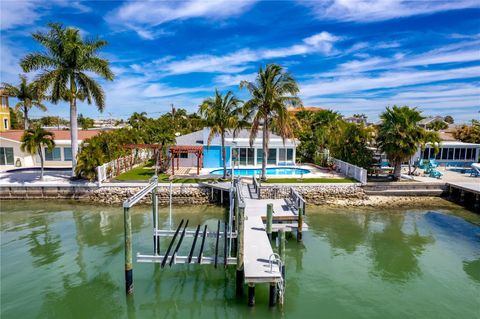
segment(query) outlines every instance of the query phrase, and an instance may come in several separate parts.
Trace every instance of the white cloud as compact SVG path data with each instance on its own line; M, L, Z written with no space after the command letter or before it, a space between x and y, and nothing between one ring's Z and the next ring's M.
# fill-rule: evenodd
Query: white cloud
M236 86L240 85L239 84L242 80L251 81L255 80L257 73L250 73L246 74L241 74L235 75L227 74L223 74L215 77L213 81L216 84L222 87Z
M466 79L478 77L480 73L480 65L473 67L468 67L445 70L425 71L408 70L398 71L388 71L374 76L362 75L344 76L338 77L332 80L324 77L320 73L315 80L307 81L300 84L300 90L302 95L309 97L345 93L350 93L363 91L395 88L412 85L424 84L438 81Z
M252 62L260 61L266 59L282 58L300 55L312 54L317 53L325 55L335 54L336 50L333 47L334 42L341 39L327 32L321 32L310 37L303 39L300 44L295 44L291 46L271 49L257 49L259 50L244 49L224 55L199 54L190 56L182 60L174 60L170 57L160 59L144 65L136 65L134 66L137 71L144 70L148 72L153 69L166 75L172 75L185 74L197 72L202 73L237 73L242 72L248 68Z
M122 25L134 30L141 37L147 39L152 39L158 36L152 28L171 21L178 20L184 20L194 18L223 19L243 13L247 10L254 4L256 0L244 0L240 1L222 0L188 0L186 1L145 1L127 2L109 14L106 19L111 25Z
M315 14L322 19L338 20L343 21L371 22L425 14L431 14L437 12L469 8L476 8L480 7L480 2L476 0L420 0L416 1L406 0L341 0L319 1L309 1L299 0L300 3L312 8Z

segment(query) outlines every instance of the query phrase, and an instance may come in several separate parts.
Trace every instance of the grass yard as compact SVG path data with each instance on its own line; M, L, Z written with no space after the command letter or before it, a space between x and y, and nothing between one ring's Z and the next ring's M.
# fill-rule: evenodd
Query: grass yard
M273 184L276 183L306 183L304 184L313 183L354 183L358 182L354 179L348 178L270 178L272 179L267 179L267 181L261 183Z
M121 174L115 178L115 180L122 181L146 181L153 177L156 169L152 168L148 163ZM214 181L219 179L209 179L187 178L174 178L172 183L193 183ZM169 175L165 174L160 174L158 177L158 183L170 183Z

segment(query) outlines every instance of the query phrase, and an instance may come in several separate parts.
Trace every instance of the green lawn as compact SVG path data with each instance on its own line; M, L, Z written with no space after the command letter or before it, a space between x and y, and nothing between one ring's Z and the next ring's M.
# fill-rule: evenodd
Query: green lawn
M357 181L353 179L349 178L271 178L266 181L261 183L267 183L271 184L276 183L330 183L356 183Z
M145 165L135 168L120 175L115 178L115 180L124 181L144 181L148 180L154 176L155 169L150 167L149 164L145 164ZM216 180L218 179L209 179L187 178L174 178L172 183L190 183L207 182ZM159 174L158 179L159 183L170 183L169 175L165 174Z

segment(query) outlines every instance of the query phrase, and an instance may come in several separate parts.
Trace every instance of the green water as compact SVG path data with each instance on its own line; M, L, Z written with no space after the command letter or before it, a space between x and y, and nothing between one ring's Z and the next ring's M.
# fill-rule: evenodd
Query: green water
M1 202L1 318L240 318L463 318L480 318L480 217L453 206L450 210L430 208L413 211L337 210L309 207L307 219L310 229L301 245L291 238L287 244L287 287L284 307L268 308L268 290L266 286L257 286L255 308L247 308L245 298L240 300L235 297L234 272L208 266L178 265L161 270L151 264L134 264L134 296L128 299L124 294L123 251L123 218L121 209L85 205L69 202ZM151 249L151 217L147 206L133 209L134 252L150 253ZM223 216L223 209L213 206L174 208L175 225L182 218L189 218L191 229L200 223L206 223L213 228L217 219ZM162 208L161 222L166 227L166 209ZM188 240L182 247L184 255L190 249ZM207 253L211 254L214 243L208 243ZM167 243L162 242L163 251Z

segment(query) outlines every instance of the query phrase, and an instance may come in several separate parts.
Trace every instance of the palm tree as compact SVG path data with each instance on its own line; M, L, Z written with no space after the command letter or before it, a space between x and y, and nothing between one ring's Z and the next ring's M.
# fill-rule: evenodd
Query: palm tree
M51 151L55 148L54 135L52 132L49 132L42 128L38 126L34 128L26 130L23 135L21 139L22 144L20 145L22 151L34 155L37 153L40 157L41 163L41 174L40 179L43 180L44 170L44 164L43 149L46 148Z
M47 110L46 106L42 104L42 100L44 97L42 93L38 88L35 82L28 83L27 79L25 75L19 75L20 79L20 82L18 86L6 83L2 83L2 89L4 89L7 95L19 99L15 107L16 111L20 110L23 112L24 122L24 129L28 130L29 126L28 113L31 108L35 107L43 111Z
M388 107L380 116L382 122L379 126L378 131L378 135L376 140L381 150L386 153L387 157L394 167L394 179L399 180L401 173L401 166L402 162L408 161L416 152L420 147L430 140L435 143L436 138L436 134L426 133L428 132L424 129L417 125L423 118L417 109L406 106L401 107L393 106L392 108Z
M260 68L255 82L241 81L240 88L247 88L252 97L244 106L245 118L251 120L252 124L250 132L250 147L252 147L257 135L259 128L262 127L263 135L262 141L263 145L262 175L260 180L266 180L266 167L268 156L268 145L271 126L273 122L277 132L283 139L294 137L294 126L291 121L287 108L290 106L296 106L301 104L300 100L296 95L299 91L298 85L292 76L280 66L276 64L268 64L265 69Z
M226 160L225 137L226 132L231 131L235 134L237 129L242 125L242 121L240 119L241 109L240 105L242 102L234 96L233 91L228 91L224 96L216 89L214 97L205 99L199 107L199 112L205 120L207 126L210 127L210 131L207 142L208 147L215 135L220 135L221 139L222 157L224 170L223 171L223 179L226 179L227 165Z
M70 105L70 125L72 148L72 176L74 176L77 158L78 144L77 99L84 100L90 105L93 100L99 111L103 111L105 104L105 94L99 83L85 72L92 72L107 80L113 80L114 75L110 69L108 60L98 57L98 51L108 43L103 40L83 40L78 29L64 27L59 23L50 23L48 32L38 32L33 34L33 38L46 48L46 52L28 54L21 62L21 66L25 72L37 70L42 70L36 80L42 90L51 89L51 102L68 101Z

